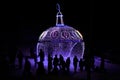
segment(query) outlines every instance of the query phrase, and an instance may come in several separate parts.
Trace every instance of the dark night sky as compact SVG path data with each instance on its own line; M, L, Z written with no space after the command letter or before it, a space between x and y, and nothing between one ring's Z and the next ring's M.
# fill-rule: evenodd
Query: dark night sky
M77 29L82 33L85 40L89 44L97 51L97 50L104 51L116 51L117 54L118 52L118 40L119 42L118 36L119 36L118 32L118 27L115 27L115 18L111 15L114 15L111 13L113 9L112 10L110 5L106 6L108 7L104 7L103 8L104 4L101 5L99 4L96 6L93 1L94 0L85 1L87 0L78 1L80 0L76 1L69 0L68 2L64 0L63 1L53 0L42 0L44 1L34 2L15 2L11 4L9 4L9 2L3 6L5 6L3 10L3 19L2 19L4 26L1 30L1 45L7 46L11 44L14 45L23 45L32 44L36 43L39 36L42 32L43 31L50 27L55 25L56 15L57 10L56 9L56 3L59 2L61 6L61 10L64 16L64 23Z

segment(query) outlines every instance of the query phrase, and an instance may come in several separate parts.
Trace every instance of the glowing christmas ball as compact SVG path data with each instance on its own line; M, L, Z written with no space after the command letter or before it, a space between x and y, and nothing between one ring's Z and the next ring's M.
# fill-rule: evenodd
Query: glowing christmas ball
M71 56L73 57L75 55L81 58L83 58L84 50L85 47L82 34L77 30L72 27L65 25L64 26L63 20L63 16L60 10L58 10L58 12L56 16L56 26L51 27L48 29L44 31L43 31L38 40L36 51L37 51L37 54L39 54L41 48L44 52L46 56L47 55L50 54L54 56L55 54L59 55L61 54L65 57L71 57Z

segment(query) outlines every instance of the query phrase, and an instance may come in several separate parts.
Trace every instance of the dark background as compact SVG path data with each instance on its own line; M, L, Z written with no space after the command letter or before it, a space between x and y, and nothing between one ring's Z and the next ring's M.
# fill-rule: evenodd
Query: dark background
M79 1L75 1L55 0L42 0L44 1L35 2L31 1L27 2L15 2L9 1L11 2L5 2L2 7L1 14L1 19L2 23L0 28L1 43L0 41L1 50L8 50L5 48L11 48L15 46L18 46L35 45L41 33L48 28L55 25L56 15L57 11L56 8L56 4L57 2L60 3L62 14L63 12L64 18L64 23L69 26L71 26L80 31L83 36L84 39L86 44L92 49L95 55L99 55L99 54L103 53L107 55L106 57L116 61L120 61L119 56L119 26L116 25L117 21L116 18L117 18L116 14L116 10L114 9L112 4L99 2L95 4L93 0L86 1L86 0Z

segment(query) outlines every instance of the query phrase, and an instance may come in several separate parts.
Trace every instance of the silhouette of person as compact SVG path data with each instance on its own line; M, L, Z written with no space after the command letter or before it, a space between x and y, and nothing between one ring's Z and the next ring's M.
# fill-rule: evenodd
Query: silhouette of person
M91 80L91 69L90 71L91 66L91 62L90 58L91 58L89 51L85 58L85 69L87 73L87 80Z
M62 69L64 75L66 72L66 63L64 59L62 63Z
M38 61L38 66L37 73L38 77L40 75L44 75L45 74L45 70L44 65L42 61L40 61L39 63Z
M91 80L91 72L90 68L91 70L90 65L91 63L89 59L88 60L86 66L87 70L86 68L87 72L87 80Z
M57 55L55 55L53 62L54 67L55 69L58 65L59 60L58 59Z
M66 64L67 72L71 71L70 70L70 58L69 56L66 60Z
M33 48L30 48L30 56L34 59L35 65L36 67L37 63L37 56L34 52Z
M42 49L41 48L39 54L40 58L40 62L41 60L43 63L45 55Z
M59 64L60 69L62 69L63 65L63 63L64 59L62 55L60 53Z
M31 64L29 60L27 59L29 58L25 58L25 62L24 67L23 75L25 78L29 78L31 75Z
M104 55L102 54L101 59L100 68L103 72L104 68Z
M11 63L13 67L11 68L15 68L15 62L17 51L17 47L15 46L11 46L10 50L10 54L9 59L10 57L10 65Z
M74 68L74 72L76 72L77 68L78 59L77 56L74 56L73 61Z
M82 57L79 62L80 71L84 71L83 70L84 63Z
M58 70L57 66L58 66L59 59L58 58L56 54L53 60L53 64L54 66L53 73L56 74L57 74Z
M19 64L19 69L23 68L22 67L23 58L23 54L21 50L19 50L17 55Z
M48 73L50 73L52 69L52 61L53 59L49 53L48 56Z

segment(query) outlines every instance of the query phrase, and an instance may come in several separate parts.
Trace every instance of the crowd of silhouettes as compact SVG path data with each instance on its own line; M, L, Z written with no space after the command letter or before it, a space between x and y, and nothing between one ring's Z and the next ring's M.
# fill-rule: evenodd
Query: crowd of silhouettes
M58 74L59 71L63 73L67 73L65 72L69 73L70 71L70 64L73 64L70 62L73 62L74 72L76 73L78 69L78 65L81 72L84 70L85 67L85 70L89 72L92 68L93 71L95 66L94 64L95 60L94 62L94 57L91 57L90 60L87 56L85 59L81 58L80 59L76 56L73 57L73 61L71 61L70 57L67 57L66 61L63 56L64 55L59 54L61 55L57 55L57 53L54 57L50 54L48 54L48 73L53 73ZM39 63L38 68L40 67L41 70L37 69L43 73L46 73L42 71L45 71L44 64L43 63L45 55L43 51L42 50L41 48L39 55L40 57L40 63L39 61L38 65Z
M30 56L32 56L34 60L35 64L35 65L39 66L34 68L38 68L36 70L36 75L38 76L46 74L46 70L48 72L48 74L56 74L56 75L60 73L70 73L70 66L72 64L73 65L75 74L78 70L78 68L81 72L84 71L84 70L88 72L88 76L90 73L91 69L94 70L95 70L94 59L94 57L86 57L83 59L84 58L80 58L76 56L74 56L72 61L71 60L70 57L67 57L65 60L64 57L62 54L58 55L57 54L53 56L54 55L50 54L51 52L47 55L48 57L47 56L48 62L48 68L47 68L48 70L45 69L44 62L45 58L45 54L43 50L41 48L38 56L34 55L35 54L31 49L30 52ZM24 56L22 51L20 50L19 49L16 55L15 53L16 49L15 51L11 51L14 53L14 56L9 58L10 60L4 63L9 63L15 65L14 62L15 64L15 56L17 56L18 59L19 69L23 69L23 73L24 77L26 77L32 75L31 68L31 64L29 60L29 57ZM104 58L105 57L101 56L101 62L100 69L104 70ZM37 57L40 57L40 61L38 63L37 61ZM25 61L24 65L23 63L23 58ZM73 62L73 64L71 63L72 62ZM11 59L12 58L14 59ZM25 67L22 67L23 66Z

